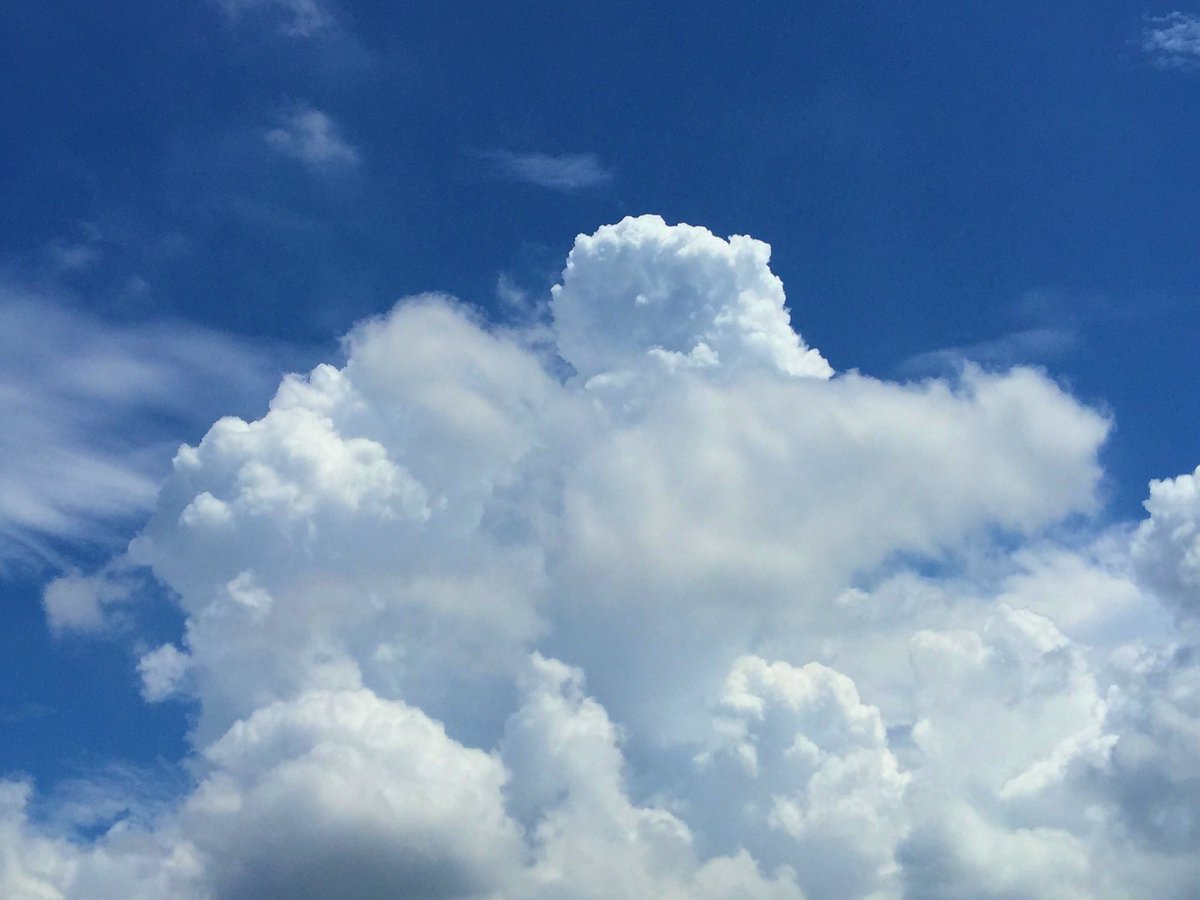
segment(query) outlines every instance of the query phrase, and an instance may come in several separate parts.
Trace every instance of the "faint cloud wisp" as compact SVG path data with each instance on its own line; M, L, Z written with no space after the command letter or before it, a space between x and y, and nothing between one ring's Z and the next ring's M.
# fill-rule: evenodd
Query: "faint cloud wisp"
M1075 347L1077 337L1073 331L1061 328L1044 327L1018 331L969 345L943 348L918 354L907 359L901 364L900 371L906 375L920 375L958 370L968 363L975 363L988 368L1005 368L1025 363L1038 363L1061 356Z
M276 21L278 29L286 36L298 38L310 38L332 26L333 18L326 8L315 0L219 0L221 6L230 20L235 22L250 14L268 16Z
M1143 30L1141 46L1156 67L1164 69L1200 69L1200 18L1177 10L1166 15L1147 18L1147 27Z
M613 173L604 167L593 154L575 154L553 155L537 152L521 154L506 150L495 150L480 155L493 164L496 172L502 176L550 189L565 192L603 185L612 181Z
M0 285L0 453L0 564L14 556L53 557L53 545L60 540L102 541L115 521L142 514L151 506L181 428L189 430L231 402L249 405L283 368L274 348L256 346L228 335L177 322L112 323L11 285ZM92 605L79 593L63 597L66 618L89 618Z

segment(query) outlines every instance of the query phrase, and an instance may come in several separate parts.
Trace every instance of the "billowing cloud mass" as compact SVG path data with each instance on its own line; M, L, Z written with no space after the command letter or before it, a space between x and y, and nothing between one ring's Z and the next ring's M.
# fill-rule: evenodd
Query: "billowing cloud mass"
M94 576L71 575L46 589L46 608L56 629L91 628L117 607L120 579L143 569L172 589L187 621L176 641L147 650L137 665L146 702L190 702L195 712L188 793L84 840L30 813L33 785L13 780L0 787L0 894L16 897L810 898L1191 897L1200 875L1200 654L1189 637L1200 601L1200 473L1153 484L1145 523L1099 527L1100 448L1112 424L1039 370L962 368L955 376L897 384L834 368L794 330L805 305L788 310L765 243L641 216L578 237L551 301L551 329L501 330L448 296L411 297L345 337L345 362L286 377L260 420L220 419L198 445L181 447L149 522L120 559Z

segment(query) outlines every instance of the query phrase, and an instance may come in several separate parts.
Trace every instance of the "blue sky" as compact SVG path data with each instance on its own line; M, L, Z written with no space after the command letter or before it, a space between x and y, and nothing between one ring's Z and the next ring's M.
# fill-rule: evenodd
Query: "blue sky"
M89 309L120 319L172 315L241 334L319 343L405 294L440 289L492 308L500 272L525 291L544 293L573 234L644 211L766 240L806 332L839 365L890 374L912 355L1043 328L1071 333L1073 345L1056 344L1055 371L1085 395L1112 403L1129 438L1115 443L1121 481L1137 484L1185 465L1195 445L1184 350L1195 326L1191 136L1195 133L1197 79L1186 69L1156 67L1141 46L1146 10L1131 4L1084 12L1068 4L1009 4L1003 11L950 3L900 10L882 4L803 9L791 4L757 4L747 11L664 4L596 7L444 5L423 13L376 4L338 6L298 33L287 3L253 3L232 17L217 3L14 6L4 12L6 141L0 231L7 268L21 278L53 280ZM304 109L320 112L350 155L307 164L264 137ZM534 185L505 170L503 154L585 157L601 176L574 188ZM87 248L95 260L63 273L55 250ZM1120 498L1126 512L1142 490Z
M994 374L1028 363L1068 398L1114 423L1101 446L1092 503L1063 495L1056 514L989 510L977 523L996 543L973 562L940 533L891 544L888 559L931 558L969 580L1006 553L1045 554L1044 534L1108 560L1097 546L1137 526L1150 481L1189 473L1200 461L1200 409L1194 363L1200 316L1195 135L1200 132L1200 16L1141 4L786 3L418 4L309 0L11 3L0 8L0 352L1 356L0 521L0 773L31 778L45 799L64 781L130 767L174 766L203 749L195 729L219 703L202 687L180 702L146 703L136 667L154 647L179 641L193 608L172 562L129 573L112 562L168 501L154 500L179 443L196 444L219 416L262 417L282 373L348 358L339 337L408 296L434 291L460 298L494 329L551 327L550 298L576 237L642 213L767 242L796 330L839 374L854 370L890 386L956 378L967 360ZM99 573L122 586L113 622L55 625L42 593L51 579ZM581 667L618 716L624 691L569 635L535 648ZM627 752L652 772L664 763L634 737ZM853 589L881 591L876 558ZM234 595L259 596L249 580Z

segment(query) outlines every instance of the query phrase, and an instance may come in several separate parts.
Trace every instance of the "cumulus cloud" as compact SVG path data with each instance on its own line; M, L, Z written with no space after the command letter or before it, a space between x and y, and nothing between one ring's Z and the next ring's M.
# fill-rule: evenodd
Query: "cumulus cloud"
M115 624L117 620L115 608L128 601L136 588L137 577L118 563L90 576L74 572L63 575L50 582L43 591L42 603L50 629L57 634L68 632L98 632Z
M1039 370L963 367L946 377L899 384L835 370L796 330L764 243L644 216L579 236L551 299L551 330L493 327L455 299L434 295L410 298L346 336L346 363L286 377L260 419L220 418L198 444L180 449L147 524L120 563L144 567L176 596L186 623L177 640L144 653L138 666L146 701L195 703L191 786L175 801L84 842L29 815L30 785L10 781L0 794L0 890L15 896L357 896L577 898L1186 897L1197 881L1196 758L1200 758L1195 651L1159 605L1190 617L1193 476L1154 485L1143 525L1102 529L1090 522L1102 474L1097 457L1111 423ZM58 583L60 621L102 616L101 573Z
M301 105L280 117L280 125L265 132L264 139L269 146L282 155L295 159L314 171L328 171L339 168L352 168L358 165L360 158L359 151L342 137L338 126L326 113L305 105Z
M782 284L768 267L770 247L743 235L724 241L702 228L682 225L667 229L660 218L650 216L600 228L594 235L579 236L568 258L562 283L553 289L554 320L559 351L584 379L606 374L612 379L647 358L670 367L706 368L727 372L744 366L779 370L787 374L828 377L833 371L817 351L807 348L789 323Z
M1193 621L1200 617L1200 466L1195 472L1170 479L1152 481L1150 495L1145 505L1150 517L1139 526L1132 550L1132 556L1141 578L1165 600L1179 615Z
M527 153L517 153L506 150L497 150L482 154L483 158L490 161L501 176L529 183L537 186L565 192L603 185L613 180L613 173L608 169L592 154L572 154L554 155L537 152Z
M188 656L173 645L164 643L157 648L142 655L138 662L137 669L142 680L142 695L148 702L155 703L165 699L178 691L187 671Z
M1167 15L1149 18L1142 35L1142 49L1156 66L1167 69L1192 69L1200 65L1200 19L1193 15L1175 10Z

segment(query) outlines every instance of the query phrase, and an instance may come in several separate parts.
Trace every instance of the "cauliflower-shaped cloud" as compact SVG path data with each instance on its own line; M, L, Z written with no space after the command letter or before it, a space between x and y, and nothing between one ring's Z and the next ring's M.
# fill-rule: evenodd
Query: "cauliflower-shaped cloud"
M1186 633L1165 631L1153 593L1186 619L1195 611L1196 475L1153 484L1145 524L1096 534L1087 517L1098 509L1099 451L1112 424L1038 369L964 369L955 376L903 384L832 369L794 330L765 243L641 216L578 237L552 301L550 325L502 331L451 297L412 297L349 333L343 362L285 378L261 419L220 419L197 446L181 448L148 523L124 555L96 574L71 573L46 589L45 608L58 631L100 631L131 604L136 565L169 587L185 620L181 634L138 644L145 700L194 704L189 785L180 797L127 816L87 841L38 812L27 784L8 781L0 792L0 893L17 897L379 896L536 898L1185 897L1195 884L1200 834L1190 813L1200 718Z
M762 366L798 376L829 377L833 371L817 351L807 347L789 323L782 283L769 269L770 246L746 236L735 236L723 241L704 228L686 225L668 226L659 216L641 216L600 228L593 236L580 235L568 258L561 285L554 288L552 305L560 352L584 379L637 364L649 355L668 365L701 368Z

